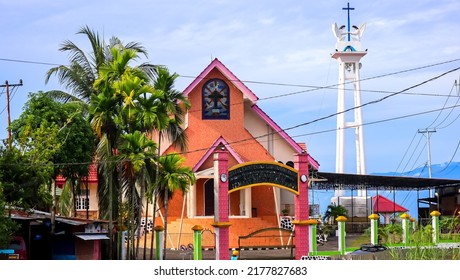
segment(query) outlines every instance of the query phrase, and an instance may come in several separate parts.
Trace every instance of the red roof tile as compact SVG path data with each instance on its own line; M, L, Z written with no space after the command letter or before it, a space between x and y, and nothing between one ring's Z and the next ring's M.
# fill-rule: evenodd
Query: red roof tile
M88 179L88 183L97 183L98 181L97 173L97 169L95 164L91 164L89 167ZM56 179L56 183L58 184L62 184L65 182L66 178L61 175L58 175ZM86 179L86 177L85 177L81 180L85 181Z
M372 197L373 201L373 209L374 213L385 213L402 212L406 212L409 210L405 208L383 196L379 195Z

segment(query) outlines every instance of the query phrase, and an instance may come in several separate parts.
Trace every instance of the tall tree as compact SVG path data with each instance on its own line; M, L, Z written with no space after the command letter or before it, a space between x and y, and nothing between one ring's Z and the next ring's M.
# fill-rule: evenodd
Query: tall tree
M185 132L183 128L186 111L190 108L191 104L187 98L183 93L175 89L175 81L178 77L178 73L170 73L167 67L160 66L156 68L157 78L156 76L154 83L154 88L163 94L163 98L155 102L163 109L159 112L166 112L168 116L165 123L159 121L150 128L158 133L158 152L157 157L160 157L162 140L167 140L180 148L181 151L185 151L187 146L187 140ZM155 185L148 190L147 199L147 205L149 202L153 203L153 221L155 225L155 219L157 203L157 198L160 188ZM153 246L154 242L152 233L151 240L150 254L152 260L153 257ZM146 240L144 240L144 258L146 254ZM148 217L148 207L146 207L146 212L145 216ZM158 168L155 177L159 177Z
M164 109L156 104L149 108L142 105L149 105L148 100L161 100L163 96L161 92L155 90L149 83L149 77L142 68L129 66L138 57L135 51L112 48L111 53L112 60L102 65L99 70L99 78L95 81L94 86L100 94L91 98L90 113L91 124L101 139L98 148L98 157L101 161L100 170L106 174L106 183L99 185L99 196L102 201L109 201L108 212L111 216L114 208L113 202L114 196L118 196L118 204L122 203L122 195L128 196L131 209L135 209L135 214L141 208L147 186L147 181L143 180L138 192L131 184L129 188L119 186L114 188L117 179L109 174L116 175L117 170L122 170L106 163L107 159L114 158L119 150L121 144L125 141L124 136L138 132L147 132L150 127L149 121L156 122L167 122L168 114L158 111ZM130 174L125 172L117 175L123 182L136 182L136 178L126 178ZM140 223L141 218L139 214L132 216ZM107 200L107 195L112 198Z
M48 182L52 185L57 175L63 175L71 184L73 193L76 193L72 183L81 178L88 175L88 169L89 165L92 161L95 144L95 135L84 117L83 110L80 105L73 103L64 104L54 100L45 93L39 92L30 94L23 112L17 120L13 121L11 126L14 142L21 151L30 158L32 163L37 164L37 169ZM53 214L56 207L52 207Z
M139 218L142 210L142 202L140 199L140 191L143 187L147 173L146 168L147 164L153 161L153 156L156 148L156 144L148 138L145 134L138 131L123 135L121 140L122 140L117 157L121 171L122 177L122 186L128 202L129 202L129 213L128 228L130 240L131 248L128 248L130 259L134 259L137 258L137 250L134 249L134 240L135 234L140 228Z
M162 65L156 68L157 77L154 82L154 87L157 91L161 91L164 97L161 100L161 104L169 116L167 126L161 125L153 128L160 133L160 137L164 136L175 145L179 147L181 151L185 151L187 147L187 138L183 128L185 115L187 110L190 109L191 104L187 98L182 92L175 89L175 81L180 76L176 73L170 73L168 69Z
M142 45L137 42L131 42L124 44L118 37L111 37L108 43L96 32L87 26L83 26L76 34L86 36L90 44L91 51L87 53L73 42L66 39L58 50L68 53L70 61L69 65L62 65L49 69L44 80L48 82L51 76L56 75L60 83L70 92L66 92L57 90L48 92L50 95L59 100L68 101L77 101L88 105L92 94L97 94L97 90L93 87L94 83L98 78L100 67L108 62L113 60L111 49L115 47L121 49L129 49L148 57L148 52ZM139 67L152 78L155 74L155 66L148 63L142 63Z
M164 231L165 236L167 235L168 219L168 208L169 200L172 199L173 195L176 191L181 191L184 195L188 190L190 185L195 183L196 179L194 173L190 167L182 165L185 160L186 159L177 154L169 154L160 157L158 160L159 174L157 185L159 189L159 197L163 203L165 215L164 216L165 220ZM163 251L163 259L166 259L167 238L164 238Z
M42 170L43 165L32 162L29 156L21 152L14 146L8 148L4 145L0 145L0 185L1 191L0 195L6 205L27 209L33 208L39 210L48 211L52 202L52 198L46 185L49 179Z
M137 126L135 116L137 100L141 94L146 94L154 91L152 87L148 85L149 79L149 75L142 69L138 67L132 67L128 64L138 58L137 53L133 50L114 47L111 50L111 60L105 63L99 67L98 79L93 83L98 94L93 94L91 98L89 119L94 130L100 139L97 151L98 158L100 162L98 169L105 181L100 182L98 191L99 197L100 213L101 217L108 218L107 214L112 215L117 211L109 210L109 206L114 196L118 196L119 189L111 186L116 180L116 172L113 165L107 164L115 154L119 144L120 135L127 133L131 133L136 130ZM109 194L112 189L112 195Z

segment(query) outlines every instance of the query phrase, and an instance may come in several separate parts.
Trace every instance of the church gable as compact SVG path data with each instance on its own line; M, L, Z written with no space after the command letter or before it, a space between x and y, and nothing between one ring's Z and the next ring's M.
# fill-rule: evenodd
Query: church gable
M219 149L225 149L230 152L231 157L230 161L233 161L238 164L243 162L243 160L239 154L233 149L223 137L219 137L209 149L202 157L198 163L194 166L192 170L195 172L199 170L205 169L210 167L211 166L212 166L213 159L212 157L215 151Z
M212 61L212 63L205 68L198 76L184 91L184 95L188 96L199 84L202 84L204 79L209 79L208 75L214 70L217 70L223 76L223 80L228 82L232 84L239 90L243 93L245 99L251 101L254 105L259 98L245 85L221 62L217 58Z
M205 168L212 163L207 153L214 152L216 139L225 139L226 143L239 155L235 157L235 163L257 160L282 160L288 156L291 161L292 154L303 152L298 144L281 129L255 104L259 98L248 88L228 69L217 59L214 59L184 91L190 102L191 106L187 114L187 124L186 133L189 140L187 158L186 163L196 171ZM269 142L275 146L274 150L267 146L267 141L260 137L267 134L267 125L275 135ZM284 154L280 159L277 154Z

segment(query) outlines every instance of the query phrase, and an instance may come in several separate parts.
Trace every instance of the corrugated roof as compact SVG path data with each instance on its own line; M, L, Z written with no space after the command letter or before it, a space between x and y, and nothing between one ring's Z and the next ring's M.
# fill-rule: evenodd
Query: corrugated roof
M309 188L314 189L329 189L333 190L339 188L346 190L355 190L359 189L376 190L427 190L435 188L454 187L460 187L460 180L428 178L403 177L393 176L367 175L354 174L336 173L318 172L314 174L323 180L316 182Z
M83 234L75 234L75 236L86 241L91 240L103 240L110 239L107 235L103 234L87 234L81 233Z

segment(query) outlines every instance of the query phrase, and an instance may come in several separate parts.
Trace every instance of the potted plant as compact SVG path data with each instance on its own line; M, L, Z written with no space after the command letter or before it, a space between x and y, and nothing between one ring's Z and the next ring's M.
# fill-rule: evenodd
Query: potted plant
M282 210L281 211L283 215L284 216L288 216L290 212L290 210L286 208L285 208Z

